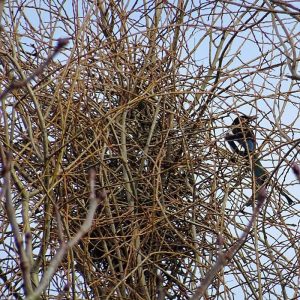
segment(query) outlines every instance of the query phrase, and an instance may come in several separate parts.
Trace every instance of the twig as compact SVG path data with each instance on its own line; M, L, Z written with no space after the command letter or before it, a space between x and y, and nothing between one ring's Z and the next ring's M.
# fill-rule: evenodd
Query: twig
M16 213L13 204L11 196L11 171L12 165L11 167L12 162L11 153L8 153L6 156L1 146L1 159L3 166L3 188L0 196L5 198L5 206L7 214L12 230L15 242L19 256L22 275L24 282L24 288L25 294L30 294L32 290L32 286L30 276L30 262L22 245L22 238L20 234L19 229L18 223L16 217Z
M31 75L30 74L27 78L20 80L16 80L12 81L9 85L0 95L0 101L4 98L11 92L15 89L20 88L24 86L29 82L36 76L37 76L42 73L44 69L52 60L61 50L64 47L68 44L68 39L64 38L66 39L59 39L57 44L53 52L38 68L33 71Z
M77 233L69 242L65 243L62 240L61 246L53 258L44 275L39 285L34 292L29 295L25 300L31 300L38 299L44 290L46 289L50 282L58 267L61 263L64 257L68 250L77 245L80 240L88 231L91 227L95 212L97 208L100 201L104 201L107 195L106 191L101 191L99 194L99 198L96 198L95 193L95 171L93 170L90 175L90 183L91 189L90 202L90 206L88 210L86 218L84 222L80 228Z
M294 162L291 166L293 171L297 178L300 183L300 167L295 163Z
M263 186L259 192L257 204L254 210L251 218L247 226L242 235L235 244L230 247L226 253L220 253L218 258L216 262L208 272L202 282L199 288L197 288L194 294L191 298L191 300L197 300L201 298L210 284L219 271L228 263L242 246L245 242L249 233L266 198L266 190Z

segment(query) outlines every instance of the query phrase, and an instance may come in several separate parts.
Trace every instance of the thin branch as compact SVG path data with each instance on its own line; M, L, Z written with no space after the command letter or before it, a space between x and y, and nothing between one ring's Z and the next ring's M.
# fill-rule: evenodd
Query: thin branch
M22 80L13 80L10 84L0 95L0 101L3 99L10 93L14 90L17 89L24 87L28 83L37 76L40 75L47 66L53 59L68 43L69 39L59 39L57 44L52 53L45 61L26 78Z
M263 186L259 192L257 203L255 207L251 218L249 222L242 235L235 244L230 247L225 253L220 253L215 264L212 267L207 273L201 284L199 288L197 288L194 294L190 299L193 300L197 300L201 298L204 294L209 285L211 284L214 278L221 269L227 264L228 264L235 254L236 254L246 241L248 236L257 217L266 198L266 190Z
M84 222L76 234L71 240L66 243L62 242L61 247L54 256L51 262L43 276L40 282L38 287L31 293L27 296L26 300L30 300L39 299L40 296L49 284L58 267L61 263L68 250L72 248L79 243L81 239L89 230L92 225L93 219L94 219L94 215L99 204L105 200L106 196L106 191L101 191L98 195L99 198L96 198L95 187L95 172L96 171L92 170L90 176L90 183L91 193L90 197L89 208Z

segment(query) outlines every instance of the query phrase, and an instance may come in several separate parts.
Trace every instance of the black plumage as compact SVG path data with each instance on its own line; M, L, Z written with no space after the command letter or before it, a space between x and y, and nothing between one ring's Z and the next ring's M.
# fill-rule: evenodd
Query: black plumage
M254 133L251 127L251 122L257 117L251 116L242 115L237 117L232 124L232 134L227 134L225 138L229 144L232 150L240 156L247 157L252 160L253 164L255 181L259 191L260 187L266 184L269 178L269 174L267 170L263 167L258 156L255 152L256 148L256 141ZM289 205L293 204L293 201L285 192L281 190L281 194L285 197ZM238 145L242 146L239 149Z

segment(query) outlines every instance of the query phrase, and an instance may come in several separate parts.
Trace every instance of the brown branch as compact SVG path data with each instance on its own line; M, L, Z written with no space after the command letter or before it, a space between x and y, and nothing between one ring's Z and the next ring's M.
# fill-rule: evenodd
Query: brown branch
M94 215L99 204L104 202L107 194L103 189L98 195L99 198L96 197L95 188L95 177L96 175L93 169L90 174L90 184L91 192L90 197L89 208L85 220L78 231L73 238L66 243L62 241L60 248L54 256L50 263L39 284L37 288L27 296L26 300L30 300L39 299L40 296L49 284L58 267L61 263L68 250L72 248L79 243L79 242L83 237L89 230L92 225L93 219L94 219Z
M45 61L26 78L21 80L13 80L9 85L0 95L0 101L5 98L8 94L12 92L13 90L21 88L25 86L35 77L41 74L43 71L49 64L53 59L68 43L69 39L59 39L57 44L52 53Z
M220 253L215 263L207 273L201 284L199 288L197 288L195 292L191 298L191 300L197 300L201 298L204 294L209 285L210 285L217 274L226 264L228 264L235 254L236 254L246 241L247 238L259 213L266 198L266 190L263 186L259 192L257 204L254 209L252 216L248 224L243 233L236 243L229 248L225 253Z
M30 269L31 269L29 257L26 254L25 250L22 245L23 241L22 242L22 237L19 230L19 226L16 217L16 212L12 201L11 180L11 176L12 160L11 153L5 154L3 149L1 146L0 151L2 166L3 181L3 185L1 193L1 201L4 197L6 211L9 222L12 228L13 235L20 261L20 267L24 283L24 291L25 295L29 295L32 291L32 285L30 275Z

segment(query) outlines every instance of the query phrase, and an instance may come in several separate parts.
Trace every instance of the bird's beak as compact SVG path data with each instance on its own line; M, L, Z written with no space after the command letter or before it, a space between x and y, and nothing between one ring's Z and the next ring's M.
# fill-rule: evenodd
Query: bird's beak
M256 119L258 118L255 116L249 116L249 121L251 122L255 120Z

